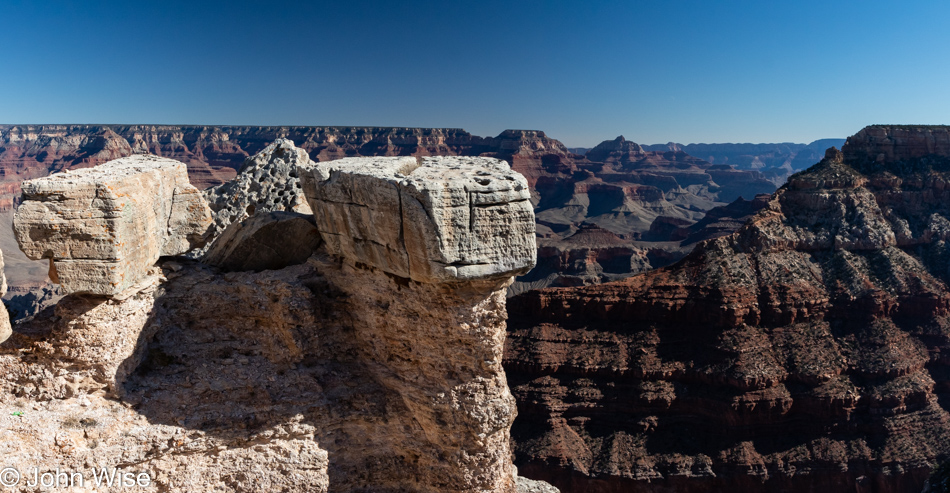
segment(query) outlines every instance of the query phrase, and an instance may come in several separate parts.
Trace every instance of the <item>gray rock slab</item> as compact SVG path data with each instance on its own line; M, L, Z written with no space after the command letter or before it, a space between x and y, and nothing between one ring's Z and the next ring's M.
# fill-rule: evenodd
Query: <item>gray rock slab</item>
M543 481L529 479L521 476L516 476L515 481L516 489L517 493L560 493L559 489L548 483Z
M447 282L518 275L531 269L536 263L535 221L526 179L502 160L480 157L369 157L346 159L300 166L300 178L320 233L330 253L372 266L395 275L423 282Z
M91 168L59 173L22 183L23 199L14 216L14 231L21 250L31 259L52 259L51 276L68 293L84 293L112 296L134 285L144 277L160 256L181 254L204 243L205 235L211 223L211 211L199 191L189 183L185 164L174 160L148 155L132 155Z

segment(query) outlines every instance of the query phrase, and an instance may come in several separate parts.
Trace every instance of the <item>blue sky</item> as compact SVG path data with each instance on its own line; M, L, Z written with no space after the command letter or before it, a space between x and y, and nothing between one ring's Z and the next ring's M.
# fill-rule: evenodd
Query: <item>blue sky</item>
M0 123L126 123L460 127L479 135L494 135L507 128L539 129L571 146L590 146L621 134L636 142L807 142L824 137L844 137L871 123L950 123L950 65L945 54L950 42L950 2L722 1L478 1L205 2L199 1L124 2L0 1Z

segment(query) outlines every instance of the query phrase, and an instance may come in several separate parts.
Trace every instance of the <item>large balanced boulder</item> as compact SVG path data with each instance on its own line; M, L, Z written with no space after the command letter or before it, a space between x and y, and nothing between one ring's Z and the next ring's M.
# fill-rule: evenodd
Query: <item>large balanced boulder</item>
M211 220L211 211L198 190L189 183L185 163L149 155L135 155L122 158L91 168L55 174L48 177L22 182L23 201L15 213L14 230L21 250L31 259L51 258L50 275L66 292L113 296L133 286L143 279L160 256L181 254L202 244Z
M511 457L509 429L517 411L501 365L506 327L505 293L514 276L527 271L536 264L535 221L526 179L503 161L490 158L452 157L384 157L345 159L301 167L300 179L331 260L317 255L307 261L321 265L321 273L345 308L335 310L334 319L348 318L354 322L345 332L351 348L339 353L369 361L375 380L399 397L386 407L385 419L363 417L340 420L350 438L342 447L327 442L331 461L339 464L330 476L335 491L496 492L518 492ZM380 399L385 391L370 393Z
M319 230L331 254L351 259L397 276L421 282L439 282L508 277L526 272L535 265L536 253L534 214L526 179L502 160L480 157L377 157L373 158L352 158L301 166L300 178Z

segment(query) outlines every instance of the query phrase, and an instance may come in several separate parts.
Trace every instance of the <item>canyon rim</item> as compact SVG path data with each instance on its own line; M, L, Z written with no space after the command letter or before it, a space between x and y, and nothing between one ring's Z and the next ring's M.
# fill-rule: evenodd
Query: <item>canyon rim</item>
M149 474L152 487L174 491L549 491L892 491L919 491L935 466L950 455L946 357L950 221L950 131L946 126L868 126L775 190L769 174L694 158L674 145L653 151L619 137L577 154L540 132L510 131L489 142L443 130L320 130L347 144L297 146L280 128L253 154L234 151L241 164L191 165L166 157L124 151L24 183L12 224L25 253L45 261L67 297L0 332L1 391L7 406L0 449L12 464L87 472L100 465Z

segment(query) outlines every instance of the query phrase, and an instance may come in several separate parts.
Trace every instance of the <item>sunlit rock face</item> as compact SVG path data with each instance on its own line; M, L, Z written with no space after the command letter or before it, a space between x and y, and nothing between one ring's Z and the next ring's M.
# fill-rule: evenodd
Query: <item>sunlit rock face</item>
M517 477L512 461L510 427L517 411L501 364L506 328L505 293L515 274L534 266L534 224L522 177L498 161L419 164L415 159L395 186L403 209L418 208L410 216L380 207L370 211L372 193L392 182L337 167L331 179L360 184L347 190L367 201L365 214L327 208L319 233L310 216L284 210L255 214L227 226L201 262L184 257L143 260L149 267L137 285L110 297L70 293L55 306L26 321L0 347L0 401L28 410L29 420L11 422L0 450L12 464L30 463L41 469L136 466L161 490L211 492L225 484L230 491L482 493L555 492L549 485ZM101 225L63 206L87 232L118 231L115 235L54 237L46 246L94 250L80 240L97 241L98 251L125 253L124 242L169 244L186 221L171 212L167 229L121 230L150 220L138 213L132 183L162 199L161 187L152 184L154 168L140 167L118 179L89 180L92 202L107 197ZM394 243L391 263L358 249L332 251L320 244L320 237L366 232L388 224L401 224L403 243ZM52 213L32 226L38 230L73 230L77 227ZM394 272L400 266L417 269L423 274L403 277ZM73 198L75 189L61 186L60 195ZM76 263L95 275L96 264Z
M0 307L0 343L1 343L8 339L12 333L11 323L9 314L5 307ZM2 252L0 252L0 297L5 296L7 289L6 279L3 273L3 259Z
M536 257L533 208L530 202L530 192L523 176L515 172L503 161L491 158L456 157L352 158L305 166L301 178L318 227L331 254L359 260L388 273L422 282L458 281L494 277L502 278L527 272L534 266Z
M211 222L210 209L196 188L189 183L185 165L177 161L153 156L135 155L111 161L96 167L61 173L22 183L23 203L18 207L14 220L14 230L21 250L31 259L51 259L50 277L68 292L111 296L126 290L142 280L160 256L180 254L200 245Z

